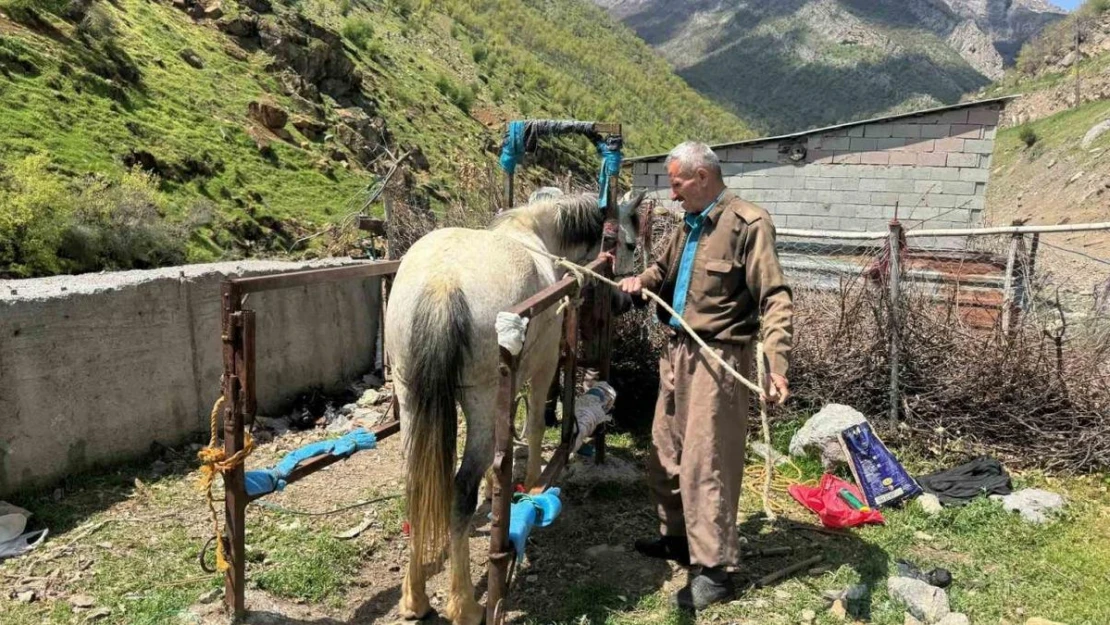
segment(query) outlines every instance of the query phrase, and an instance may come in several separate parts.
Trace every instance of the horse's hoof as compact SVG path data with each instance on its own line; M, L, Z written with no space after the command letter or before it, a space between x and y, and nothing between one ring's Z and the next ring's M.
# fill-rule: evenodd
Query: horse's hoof
M432 615L433 611L429 603L425 600L422 605L412 606L401 605L398 610L402 619L410 621L416 621L425 619Z
M485 612L480 604L472 600L467 602L461 602L449 601L446 612L447 617L452 621L453 625L481 625L484 620Z

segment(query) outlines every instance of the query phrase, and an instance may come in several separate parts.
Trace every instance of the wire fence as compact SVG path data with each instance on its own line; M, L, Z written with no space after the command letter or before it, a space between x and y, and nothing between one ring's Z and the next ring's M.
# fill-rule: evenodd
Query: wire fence
M1016 465L1037 466L1056 471L1083 471L1110 467L1110 260L1068 245L1072 232L1028 228L1018 234L1006 229L973 229L954 231L900 230L889 233L778 231L779 258L793 288L795 303L795 345L790 379L800 406L816 409L827 403L851 404L896 437L926 453L993 453ZM635 372L636 383L645 384L663 333L649 314L639 313L619 326L620 373ZM672 211L656 209L651 238L656 254L680 220Z

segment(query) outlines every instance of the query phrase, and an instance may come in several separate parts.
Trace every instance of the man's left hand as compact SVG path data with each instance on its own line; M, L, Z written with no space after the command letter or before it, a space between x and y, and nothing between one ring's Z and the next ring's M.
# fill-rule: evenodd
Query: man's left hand
M776 405L783 405L790 396L789 385L788 380L783 376L772 372L768 377L766 393L769 402Z

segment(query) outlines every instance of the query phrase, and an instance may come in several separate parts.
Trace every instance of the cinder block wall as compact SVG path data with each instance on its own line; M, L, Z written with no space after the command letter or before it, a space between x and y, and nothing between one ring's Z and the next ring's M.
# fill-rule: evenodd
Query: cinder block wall
M994 140L1002 103L987 104L812 133L786 139L758 141L717 150L727 185L740 196L769 210L779 228L858 231L884 230L895 213L908 227L949 228L981 225ZM650 196L669 201L669 184L662 157L651 161L633 163L634 187L654 189ZM800 148L805 150L805 157L794 163L789 154L800 154Z
M220 282L227 277L284 272L323 265L258 261L17 281L0 281L0 495L78 472L97 464L120 461L146 453L154 441L172 445L208 428L208 414L218 395L222 364ZM257 311L257 393L260 414L279 414L297 394L313 386L336 391L374 367L380 307L380 281L376 278L332 283L249 295L246 307Z

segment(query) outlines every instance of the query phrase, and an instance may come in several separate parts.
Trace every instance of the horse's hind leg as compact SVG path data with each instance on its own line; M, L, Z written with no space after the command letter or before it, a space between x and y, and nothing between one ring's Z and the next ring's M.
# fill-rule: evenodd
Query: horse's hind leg
M496 416L496 387L485 388L471 387L463 390L460 399L467 422L465 450L454 484L455 496L452 511L450 556L451 565L450 578L450 590L446 614L455 625L478 625L484 616L482 608L475 598L475 590L471 579L469 539L472 518L477 507L480 483L493 461L493 420Z

